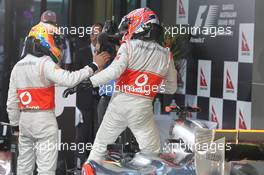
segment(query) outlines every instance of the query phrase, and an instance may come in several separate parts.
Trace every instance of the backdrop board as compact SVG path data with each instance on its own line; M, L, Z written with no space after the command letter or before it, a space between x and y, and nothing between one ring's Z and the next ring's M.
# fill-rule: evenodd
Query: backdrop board
M189 100L190 96L196 96L197 100L197 105L203 109L201 113L197 114L197 118L213 120L219 122L219 128L233 129L237 128L244 129L251 129L251 100L252 78L252 67L254 60L254 38L255 0L199 0L177 0L176 11L176 24L187 26L181 31L186 31L191 35L190 40L192 52L192 57L186 58L186 75L184 75L186 80L186 87L184 87L185 94L181 91L177 91L176 102L184 104ZM246 123L245 125L239 125L239 121ZM238 110L241 106L244 110Z
M59 134L59 141L58 145L59 151L59 156L58 160L60 161L59 164L64 164L66 163L68 169L74 168L74 153L77 148L78 150L78 148L75 143L75 114L76 98L76 94L70 95L69 95L67 99L62 97L63 92L66 88L67 87L62 87L56 86L55 91L55 105L56 103L55 113L57 117L58 126L60 131Z

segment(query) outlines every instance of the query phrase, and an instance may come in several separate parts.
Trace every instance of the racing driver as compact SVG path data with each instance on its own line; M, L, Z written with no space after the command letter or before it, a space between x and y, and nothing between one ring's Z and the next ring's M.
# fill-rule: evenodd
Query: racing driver
M156 127L153 115L153 111L152 102L157 92L172 94L176 92L177 82L177 75L172 58L170 56L170 51L159 44L159 38L163 36L162 31L163 31L156 14L148 8L141 8L133 11L123 18L119 26L119 30L124 33L122 43L115 59L110 66L90 78L90 83L94 87L105 84L111 80L117 80L115 87L115 91L113 95L101 125L97 133L92 150L89 156L88 160L93 160L99 162L103 159L106 152L107 144L113 144L122 131L129 127L138 141L141 152L148 154L158 153L160 150L160 138L158 129Z
M11 73L7 104L7 109L11 125L15 126L19 126L19 153L17 167L17 175L29 175L33 173L35 162L37 163L39 175L55 175L58 151L57 153L58 128L54 110L55 105L54 98L54 83L63 86L72 87L91 76L98 68L101 69L109 58L109 54L104 52L94 57L94 62L80 70L75 72L69 72L62 69L57 65L61 57L61 47L63 40L60 34L59 34L56 26L50 23L45 23L41 22L32 28L25 42L25 53L21 60L15 65Z

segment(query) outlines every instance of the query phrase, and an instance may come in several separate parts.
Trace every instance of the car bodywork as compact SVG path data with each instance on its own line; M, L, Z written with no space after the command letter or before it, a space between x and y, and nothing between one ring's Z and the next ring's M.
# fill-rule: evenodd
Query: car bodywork
M263 168L264 162L258 162L258 166L254 165L254 157L246 155L235 159L233 154L237 154L237 152L227 154L224 149L220 152L223 156L221 160L207 160L207 156L200 158L200 161L196 160L198 156L193 156L199 154L191 147L186 146L183 150L182 145L192 145L200 141L197 138L197 131L200 130L203 132L208 134L210 142L215 142L222 138L221 142L231 144L232 148L236 149L239 144L245 144L237 141L239 131L235 130L231 130L228 132L224 130L216 130L216 123L203 120L198 120L181 117L173 122L170 129L170 136L167 141L167 148L163 149L161 154L155 156L153 155L146 155L138 153L132 158L128 160L124 159L116 160L108 160L100 162L91 161L87 162L84 166L89 166L91 171L90 174L103 175L103 174L128 175L145 175L149 174L166 175L199 175L199 173L206 170L201 171L201 167L210 171L210 175L260 175L264 172ZM247 139L247 142L253 143L255 139L251 137L252 139ZM262 154L264 153L260 148L257 154ZM264 140L259 139L258 144L262 144ZM248 146L245 152L252 150ZM253 160L253 161L245 161L246 158ZM85 170L83 169L83 175L85 175ZM240 131L245 134L247 131ZM259 131L253 132L250 133L258 133ZM182 111L186 113L186 109ZM179 145L176 148L175 145ZM200 172L197 172L199 168ZM173 145L171 148L170 144Z

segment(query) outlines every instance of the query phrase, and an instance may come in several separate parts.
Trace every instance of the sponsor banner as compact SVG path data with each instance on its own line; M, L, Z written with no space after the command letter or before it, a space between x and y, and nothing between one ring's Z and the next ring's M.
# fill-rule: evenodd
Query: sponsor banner
M210 98L209 115L209 120L217 123L218 129L222 129L223 117L223 99L217 98Z
M189 0L177 0L176 9L176 24L188 24L188 20L189 8Z
M191 44L192 43L206 44L208 40L208 42L215 42L209 38L221 38L222 41L224 38L230 40L230 36L232 36L234 32L234 28L236 27L236 23L238 14L235 4L231 2L225 3L218 1L212 1L194 2L192 1L190 8L190 17L189 22L192 27L192 36L190 40Z
M224 65L224 72L223 89L223 98L226 99L233 100L237 100L237 95L238 77L238 62L225 62Z
M251 102L237 101L236 118L236 128L239 129L251 129Z
M193 106L197 107L197 96L193 95L185 95L185 106ZM189 117L193 119L197 119L197 113L189 113Z
M248 63L253 63L254 45L254 24L252 23L241 23L239 26L239 37L238 58L239 62Z
M186 82L187 66L187 60L185 59L181 59L179 60L178 60L176 64L177 76L177 92L175 93L180 94L185 94L186 92Z
M197 95L199 96L206 97L210 97L211 79L211 61L203 60L199 60L198 65L198 75L197 80L198 78L197 85Z

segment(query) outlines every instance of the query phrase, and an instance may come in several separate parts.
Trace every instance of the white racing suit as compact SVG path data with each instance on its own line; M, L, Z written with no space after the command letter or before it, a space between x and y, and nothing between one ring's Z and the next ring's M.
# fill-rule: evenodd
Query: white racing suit
M158 153L160 150L160 136L154 120L152 102L157 92L172 94L176 92L177 82L177 73L174 66L173 60L171 59L169 50L160 46L159 44L152 42L148 42L140 40L131 40L122 44L115 59L108 68L93 76L90 79L94 87L108 83L111 79L117 79L117 82L115 86L116 89L112 97L106 112L102 123L97 133L92 150L88 159L98 161L102 160L106 152L107 145L115 142L115 141L122 131L129 127L136 138L142 153Z
M19 153L17 167L17 175L31 175L33 171L35 163L36 162L38 166L38 175L55 175L58 151L57 146L58 127L54 111L55 104L54 100L54 83L64 86L71 87L76 85L93 74L93 69L87 66L79 71L71 73L60 68L51 60L51 58L46 56L42 57L36 57L28 54L25 58L18 62L14 67L11 74L10 81L7 104L7 109L11 125L19 126Z

